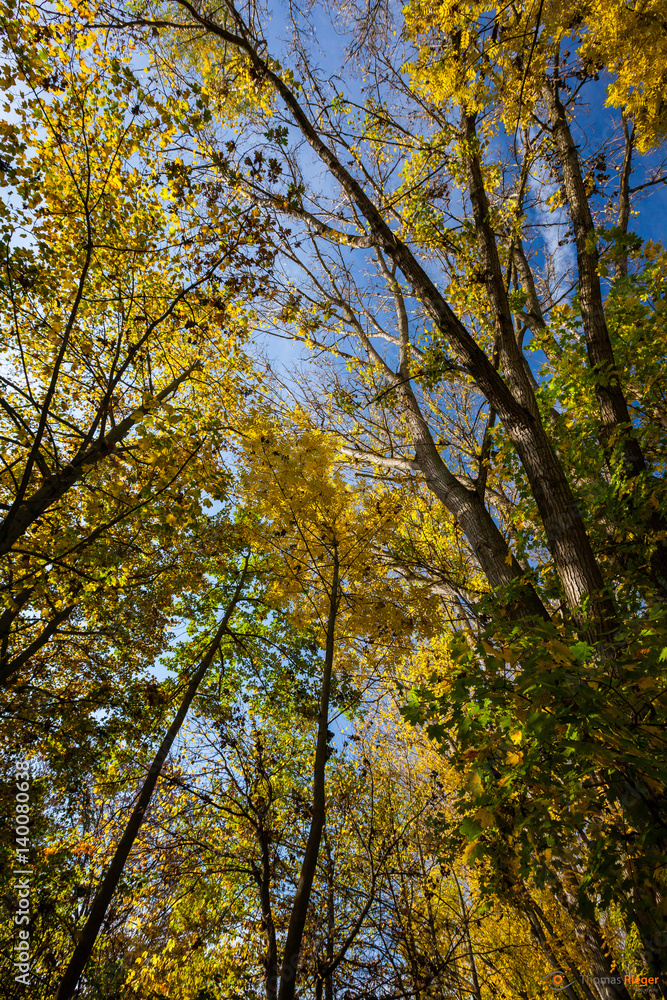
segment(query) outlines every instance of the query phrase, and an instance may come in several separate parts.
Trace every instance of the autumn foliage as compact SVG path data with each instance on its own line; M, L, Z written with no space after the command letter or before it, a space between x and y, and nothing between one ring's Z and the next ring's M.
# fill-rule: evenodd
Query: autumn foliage
M571 1000L667 998L667 491L667 252L660 241L667 167L667 3L663 0L525 0L504 6L482 0L268 7L182 0L125 3L7 0L0 9L5 116L0 126L0 620L1 857L0 996L92 1000L413 1000L527 1000L560 990ZM30 871L28 971L16 959L17 859ZM29 836L16 845L16 768L30 770Z

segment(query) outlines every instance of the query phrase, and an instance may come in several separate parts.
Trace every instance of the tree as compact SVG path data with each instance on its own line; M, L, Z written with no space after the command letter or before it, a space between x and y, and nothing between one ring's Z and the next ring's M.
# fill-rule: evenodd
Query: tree
M230 620L242 595L248 563L248 558L239 574L239 579L219 626L209 643L186 689L176 714L158 749L141 788L133 810L111 862L97 891L85 924L78 939L76 947L64 973L56 994L57 1000L69 1000L76 992L79 980L91 955L104 918L120 879L126 862L144 819L166 758L169 753L209 667L229 627Z
M157 795L148 824L170 832L166 847L161 836L139 845L139 853L168 859L158 869L162 886L175 877L179 896L190 864L203 865L209 879L225 874L227 914L219 940L218 898L188 886L184 913L204 904L210 925L199 931L223 947L223 957L194 965L195 983L223 977L237 984L241 970L229 968L230 919L241 891L246 904L238 918L245 927L249 912L257 912L263 984L268 997L312 979L322 987L345 962L373 900L373 887L365 906L349 897L336 923L337 935L322 955L313 896L326 892L332 864L346 872L353 847L381 871L393 849L385 840L364 844L363 831L369 820L350 806L354 785L362 796L363 783L344 762L336 767L332 709L352 712L359 698L354 672L386 657L387 629L373 614L379 595L366 593L367 568L358 565L358 552L372 533L382 529L391 512L355 511L355 499L340 479L332 487L331 450L325 438L315 432L301 434L299 466L286 451L295 440L284 426L279 434L267 415L246 442L241 489L254 503L238 517L256 553L253 592L247 592L233 624L225 622L227 635L223 670L201 693L198 711L202 727L188 768L166 774L176 792ZM95 897L60 992L68 996L91 948L112 891L116 889L130 848L146 828L142 818L164 759L165 740ZM169 935L163 957L152 966L130 970L131 989L167 988L172 962L182 982L182 955ZM172 741L186 704L212 655L212 644L188 691L166 741ZM415 624L405 620L398 602L393 616L394 641ZM325 791L325 771L328 760L336 773L333 792ZM400 592L387 577L384 599L399 602ZM304 725L304 739L295 741L291 728L295 715ZM352 811L362 830L345 832L346 818ZM371 643L367 657L362 661L359 647Z
M326 764L332 753L331 700L339 700L351 683L358 684L359 646L365 645L366 670L383 651L369 648L391 630L392 642L403 642L415 623L401 614L399 603L379 624L373 614L372 606L386 602L370 599L364 584L368 571L359 556L374 535L381 533L392 514L393 504L377 505L375 514L358 507L358 499L332 467L332 453L328 439L310 429L300 430L297 413L293 435L279 433L268 418L246 440L247 465L240 482L247 501L260 521L259 534L271 550L278 550L284 567L272 586L281 581L294 620L302 624L304 612L317 623L324 657L317 698L317 728L307 834L298 878L291 903L280 960L271 908L271 874L263 862L261 884L263 917L267 931L266 997L292 1000L299 983L306 928L327 822ZM315 986L318 997L329 980L359 932L365 916L364 908L339 949L334 949L333 926L328 931L326 956L316 955ZM390 579L385 580L388 600L393 596ZM328 853L330 879L332 875L332 855ZM264 833L262 823L257 824L258 837ZM265 858L269 842L261 843Z
M596 206L596 181L573 139L582 86L597 75L576 24L571 26L560 6L512 7L497 16L482 4L443 4L435 23L411 6L394 49L386 44L390 14L366 21L356 51L373 86L361 105L317 75L303 32L293 47L294 69L287 70L267 49L259 10L226 4L220 17L190 2L175 2L162 20L148 9L132 21L158 31L157 59L175 67L173 38L207 53L199 79L208 88L211 107L226 88L254 86L258 98L251 110L240 114L244 138L229 145L210 139L210 163L240 195L298 229L275 244L286 265L300 267L307 288L287 277L275 287L282 300L272 319L331 356L331 426L357 440L347 454L377 467L419 473L468 541L469 552L512 625L550 644L564 640L575 675L615 677L618 650L647 623L647 604L661 615L665 576L662 445L653 450L657 428L629 409L626 382L633 379L631 357L622 373L610 330L601 269L617 260L620 282L633 240L626 231L633 149L630 125L623 132L619 226L600 234L605 208ZM548 273L535 273L545 249L535 242L530 181L546 169L555 173L563 189L551 202L573 234L577 260L572 270L576 294L566 304ZM556 368L571 357L563 351L564 330L574 327L584 337L586 402L550 398L551 384L540 385L523 353L527 331L543 346L556 341L548 359ZM628 917L641 929L648 967L656 971L662 961L653 902L660 880L646 892L634 858L626 858L619 842L614 855L628 882ZM643 788L642 872L661 870L665 847L661 821L663 781L650 792L642 765L633 756L631 786ZM627 830L635 821L636 795L610 776L603 781L603 810L621 810ZM316 156L334 193L307 181L309 172L299 152L304 142ZM657 672L662 625L651 626L650 671ZM622 727L631 744L640 741L633 702ZM565 440L567 433L587 449L573 459ZM628 64L608 51L605 66L613 73ZM599 504L605 513L599 525L585 518ZM630 684L635 667L627 663L622 684ZM591 164L601 163L603 149L595 149ZM490 479L501 497L489 494Z
M185 152L187 133L202 116L195 95L161 102L154 88L130 68L131 47L105 47L98 33L73 30L28 5L3 14L4 81L13 119L5 128L7 143L3 171L2 235L3 421L2 527L4 611L0 620L0 679L11 682L73 616L85 618L113 579L141 588L147 569L139 553L160 532L162 547L197 518L214 467L223 476L219 450L253 380L250 363L241 350L247 319L246 296L254 281L246 266L263 244L261 219L230 204L209 209L199 201L208 194L196 181L196 165L171 155L170 143Z
M259 6L169 0L94 10L111 54L137 46L147 65L141 96L178 130L179 149L150 148L156 119L141 133L171 186L165 198L147 181L140 194L169 233L164 201L190 226L187 239L135 278L145 297L207 274L207 292L187 286L194 317L233 303L239 327L294 339L310 351L309 365L287 382L267 372L252 381L261 401L240 407L251 367L236 353L229 370L241 374L230 392L193 367L176 397L187 402L185 441L173 434L190 514L176 515L166 451L146 470L132 429L121 445L157 518L127 516L92 539L77 523L67 570L96 577L89 590L58 583L8 607L12 665L28 650L37 676L65 608L82 629L94 624L93 594L112 609L117 599L89 568L122 553L129 606L150 607L141 576L159 537L160 512L174 519L172 561L187 552L189 571L164 566L163 617L182 578L192 595L210 587L222 534L207 539L203 500L233 498L237 527L265 558L262 596L236 627L229 685L202 693L199 743L169 770L118 891L123 914L135 913L136 928L115 917L100 948L100 982L143 998L162 991L204 996L378 994L487 997L548 992L549 965L560 963L569 1000L625 1000L637 990L603 980L622 967L657 975L665 963L665 591L667 576L665 504L664 249L631 231L644 198L664 184L664 110L658 97L664 70L650 34L663 6L545 2L498 8L478 1L336 7L326 12L345 33L345 74L320 70L311 23L325 14L317 6L290 11L292 40L281 46ZM164 388L218 348L215 332L184 345L179 301L150 350L151 373L127 388L136 406L152 377ZM84 481L120 516L126 483L109 455L99 456L86 479L74 481L31 527L44 566L54 532L50 511L81 510ZM362 756L330 757L329 709L353 705ZM47 46L62 33L75 38L88 15L78 10L34 14ZM110 58L106 72L129 128L136 84ZM149 927L141 912L163 884L182 904ZM391 706L389 726L364 744L362 717ZM65 416L82 438L105 417L70 407ZM90 96L111 135L120 118L98 95L103 73ZM99 657L117 656L132 677L136 657L101 640ZM119 729L136 742L130 683ZM160 699L141 713L152 733L165 708ZM210 747L213 775L197 772L201 745ZM84 63L99 43L95 28L79 48ZM165 628L155 628L151 648L168 644ZM400 730L407 747L404 767L393 735ZM545 963L528 968L531 941ZM236 448L233 473L220 449ZM124 215L112 198L108 225ZM163 449L151 428L147 450ZM292 758L281 761L298 725ZM131 548L135 522L144 542ZM226 843L240 845L236 866Z

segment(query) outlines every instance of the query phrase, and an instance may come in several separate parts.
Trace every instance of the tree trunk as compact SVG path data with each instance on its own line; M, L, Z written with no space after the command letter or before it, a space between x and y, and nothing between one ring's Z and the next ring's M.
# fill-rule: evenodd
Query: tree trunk
M271 862L265 828L261 824L258 830L261 855L261 869L258 877L262 912L262 927L264 932L266 944L265 967L265 980L267 1000L274 1000L277 995L278 983L278 954L270 891L271 885Z
M525 455L517 448L524 464L549 538L549 521L569 511L566 522L560 524L559 531L551 534L550 545L570 606L575 613L584 594L596 595L599 601L598 618L601 625L613 623L615 617L613 606L602 595L604 583L585 528L577 509L562 466L542 424L533 387L526 373L524 359L515 336L513 322L499 258L496 238L490 222L490 208L484 185L474 115L464 115L465 159L468 186L480 251L485 269L485 281L499 345L502 370L513 397L519 403L532 426L531 442L526 434L522 435ZM544 493L545 483L550 483L550 493Z
M571 1000L579 1000L579 989L583 993L587 1000L596 1000L588 987L582 984L578 972L567 959L562 964L558 959L546 935L545 930L534 910L529 909L526 914L530 923L532 936L552 966L552 972L563 968L570 981L560 990ZM546 923L549 934L554 935L550 926ZM577 983L577 989L574 988Z
M0 663L0 684L4 685L8 683L16 672L36 654L53 636L57 630L70 616L76 607L75 603L66 606L56 613L36 638L17 656L12 661Z
M454 476L440 456L429 429L410 387L404 384L400 390L416 458L428 487L454 517L464 532L484 574L492 588L504 591L513 584L520 584L509 603L509 611L513 617L535 617L549 621L549 615L532 585L523 578L524 573L505 539L476 490L467 488Z
M449 306L415 256L393 231L380 210L319 134L288 85L254 43L239 14L230 7L240 31L237 35L199 11L187 0L175 0L197 23L247 55L256 73L272 85L292 115L295 124L368 225L369 233L363 237L363 246L374 245L382 250L402 272L416 297L447 340L461 363L502 421L525 469L544 525L548 544L569 605L575 617L585 626L581 605L588 598L587 631L589 638L604 637L614 631L618 626L612 601L605 596L602 577L591 547L583 521L553 447L539 418L522 405L481 348ZM354 245L356 237L339 234L341 241Z
M610 979L623 978L620 970L612 971L608 947L605 942L603 933L597 923L591 919L584 920L578 914L577 902L574 894L563 879L560 890L556 894L558 900L575 924L575 934L582 956L586 959L589 969L589 978L598 979L597 983L591 983L601 1000L632 1000L624 984L609 982ZM651 990L648 996L656 996Z
M78 480L95 465L110 454L115 446L122 441L143 416L149 412L149 408L139 407L135 412L136 416L129 416L122 421L104 438L98 441L47 481L30 496L11 507L0 527L0 555L9 552L17 540L56 502L61 499ZM194 365L175 379L156 396L154 406L168 399L199 365Z
M629 128L627 120L624 115L622 121L625 143L624 156L619 183L619 204L617 225L623 235L627 235L630 215L630 196L629 185L632 166L632 155L634 139L634 129ZM622 278L627 277L628 254L624 247L616 263L615 278Z
M595 389L602 425L602 443L608 453L614 437L622 433L624 461L628 474L633 477L646 468L639 442L629 434L630 416L620 381L606 322L598 269L599 263L594 222L591 213L576 147L572 138L565 110L558 93L558 81L544 85L543 94L562 171L566 197L574 229L576 243L581 313L589 360L595 379Z
M403 295L387 268L379 251L377 257L385 278L392 288L395 303L400 343L400 361L398 373L393 371L362 332L358 332L368 357L383 370L389 382L394 385L402 405L416 457L409 462L409 467L420 470L427 486L455 519L463 531L482 570L493 589L499 590L503 601L503 591L518 583L508 603L508 610L511 618L537 617L549 621L549 615L532 585L525 579L520 565L484 503L482 489L469 489L452 473L441 456L411 385L408 343L408 322Z
M333 570L330 594L324 666L320 698L317 739L313 779L313 802L311 823L300 875L293 901L284 949L282 966L280 974L279 1000L294 1000L303 936L324 827L326 811L325 782L325 771L329 752L328 743L329 704L335 644L335 629L339 603L339 563L337 546L334 540L333 553Z
M227 629L229 621L239 599L245 580L248 558L234 594L208 650L188 686L176 715L158 750L144 782L135 806L101 884L94 898L88 918L82 930L77 944L56 993L55 1000L71 1000L76 990L82 973L90 957L108 908L122 874L126 862L143 822L165 760L188 712L191 704Z

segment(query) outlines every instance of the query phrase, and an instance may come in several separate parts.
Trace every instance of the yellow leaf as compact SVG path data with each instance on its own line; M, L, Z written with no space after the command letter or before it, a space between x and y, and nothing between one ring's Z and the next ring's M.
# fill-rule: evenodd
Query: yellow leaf
M464 852L463 857L463 862L468 863L472 855L475 851L477 847L477 842L475 841L468 845Z
M477 810L474 816L475 821L484 829L495 825L495 818L492 812L484 806Z
M473 797L482 794L483 790L483 786L479 774L475 771L471 771L467 778L466 787Z

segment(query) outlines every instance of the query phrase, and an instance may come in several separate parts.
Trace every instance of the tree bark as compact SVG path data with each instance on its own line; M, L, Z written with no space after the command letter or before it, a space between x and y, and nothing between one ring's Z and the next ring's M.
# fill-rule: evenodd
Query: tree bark
M600 981L591 985L601 1000L632 1000L624 984L603 981L621 977L621 973L612 970L604 937L600 927L591 919L584 920L577 915L577 902L573 892L569 889L564 878L561 882L561 889L556 892L556 897L575 924L575 935L582 955L589 964L589 976Z
M609 463L613 440L621 434L625 475L630 479L648 470L639 442L632 434L630 415L617 368L607 326L598 271L599 261L594 224L582 176L579 157L570 130L565 109L559 97L558 79L544 86L543 94L549 115L563 175L566 196L575 234L579 280L579 291L582 320L590 365L595 377L595 390L602 424L601 441ZM619 206L619 227L627 229L630 209L629 192L632 146L632 139L625 122L626 146L621 178ZM659 541L650 561L653 579L662 597L667 596L667 543ZM660 511L653 511L645 522L645 529L649 535L661 534L667 527L667 521ZM623 254L621 270L627 274L627 254ZM628 502L630 511L636 508L630 496Z
M400 391L417 461L429 488L455 518L466 535L475 556L492 588L504 591L516 582L520 584L508 605L511 615L518 617L536 617L548 621L549 615L533 586L524 579L524 572L476 490L467 488L453 475L441 457L410 386L402 385Z
M258 877L262 915L262 923L266 944L265 967L267 1000L275 1000L277 993L278 974L278 954L275 927L271 899L271 861L266 833L261 818L257 833L260 844L261 858L261 868Z
M630 215L630 196L629 185L632 166L632 157L634 138L634 130L628 127L627 119L623 116L622 122L625 141L624 157L619 182L619 204L617 225L623 235L627 235ZM615 272L616 279L627 277L628 261L627 249L624 248L617 261Z
M392 289L396 310L400 349L400 360L398 374L392 370L355 322L351 310L346 311L351 323L357 326L357 333L369 358L383 370L388 381L393 385L401 402L415 453L415 459L379 458L378 462L389 467L408 468L421 473L427 486L455 519L465 534L476 558L491 587L499 592L503 601L503 592L513 585L519 584L508 603L508 610L512 618L538 617L546 621L549 615L532 585L525 579L523 570L484 503L482 490L475 488L468 488L453 474L441 456L411 385L408 343L408 323L404 299L395 279L388 271L379 251L377 257L385 279Z
M602 444L608 454L613 440L620 432L622 436L624 461L628 475L634 476L645 470L646 466L639 442L629 432L632 423L621 384L607 327L598 270L599 262L594 224L582 175L578 153L572 137L564 107L560 99L558 80L545 84L543 94L562 171L566 198L573 225L576 243L581 314L589 361L595 380L595 389L602 426Z
M66 606L54 615L37 637L17 656L11 661L0 664L0 684L4 685L8 683L17 671L37 653L53 636L57 630L71 615L77 605L73 603Z
M333 552L333 569L330 595L325 654L320 700L317 739L313 777L313 796L312 817L300 875L292 905L289 924L284 948L279 989L279 1000L294 1000L303 936L324 827L326 812L325 781L325 770L329 752L328 739L329 706L335 643L335 631L339 602L339 562L337 546L334 539Z
M523 452L517 445L549 538L549 525L565 515L566 521L560 521L559 531L551 533L550 546L570 607L576 611L581 600L587 593L598 599L597 616L600 626L609 627L614 621L615 615L612 603L602 596L604 582L585 528L558 457L541 421L534 390L526 373L524 359L516 338L494 232L490 220L490 208L483 180L474 115L463 115L466 173L479 247L485 269L485 282L500 348L501 367L514 399L519 402L528 420L527 428L533 433L521 435Z
M286 105L300 131L368 225L371 242L388 256L400 270L430 317L447 340L461 363L502 421L525 469L544 526L548 544L570 609L590 639L608 637L618 626L613 604L604 591L604 582L592 550L583 521L551 442L539 417L524 406L453 311L410 249L393 231L377 206L320 135L301 106L294 93L258 47L232 4L227 5L238 26L238 33L229 30L198 10L187 0L173 0L177 5L187 10L198 24L247 55L258 77L270 83ZM586 613L581 610L585 600L588 605Z
M62 498L75 483L79 480L96 464L111 453L116 445L121 442L144 415L151 411L149 407L139 407L135 412L136 416L129 416L122 421L105 437L97 442L43 484L40 488L9 511L0 527L0 555L9 552L17 540L56 502ZM168 399L200 364L195 364L175 379L156 396L153 406L158 405Z
M227 630L228 624L241 595L248 563L247 557L245 564L233 596L207 652L187 688L177 713L155 756L127 825L93 901L89 915L79 937L78 942L60 983L54 1000L72 1000L81 976L90 957L108 908L122 874L126 862L143 822L165 760L181 727L199 687Z
M526 311L522 316L527 323L533 333L537 333L544 329L546 325L540 301L536 290L533 273L520 240L516 240L513 247L513 258L522 287L527 296Z
M577 971L567 959L563 964L558 959L546 935L538 916L533 910L529 908L527 915L531 928L532 935L547 959L552 965L553 971L561 969L564 964L570 981L561 991L571 1000L579 1000L579 993L574 987L575 981L580 988L581 982ZM586 1000L595 1000L594 996L588 988L584 986L583 991ZM553 933L550 926L549 933Z

